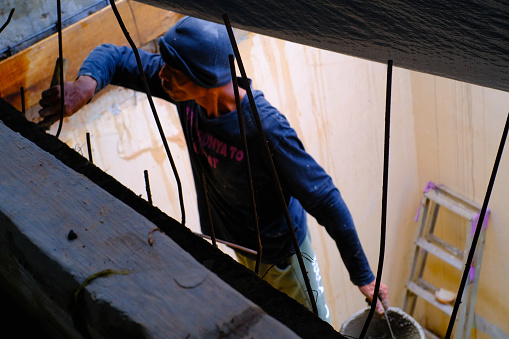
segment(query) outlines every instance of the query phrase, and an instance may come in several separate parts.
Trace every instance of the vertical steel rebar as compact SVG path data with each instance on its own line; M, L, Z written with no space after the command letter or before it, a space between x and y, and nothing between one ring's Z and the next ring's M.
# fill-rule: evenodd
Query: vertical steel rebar
M255 227L257 235L258 250L257 257L255 267L255 272L258 276L261 261L262 253L262 246L257 212L256 209L256 204L254 191L252 177L247 140L245 131L245 127L242 109L241 108L239 92L238 87L238 83L236 73L233 55L229 54L229 60L235 97L237 112L239 123L240 132L243 143L249 182L249 187L252 201L253 215L255 223Z
M172 156L158 116L156 110L145 75L137 47L134 43L129 34L116 7L114 0L109 0L113 11L123 33L134 52L140 75L150 106L166 152L175 176L177 184L181 211L182 225L185 225L186 220L181 182Z
M494 183L500 162L509 128L509 112L508 114L502 135L495 161L483 204L474 235L465 266L460 285L453 309L446 334L445 339L450 339L454 325L461 301L464 288L466 284L473 258L484 220Z
M14 13L15 9L13 7L10 12L7 20L1 27L0 29L0 33L5 29L10 22Z
M364 338L375 311L378 300L379 289L382 275L385 249L386 235L387 204L388 182L389 149L390 129L391 98L392 78L392 73L393 61L388 59L387 75L386 96L385 129L384 146L384 162L382 196L381 230L379 259L374 292L370 310L360 335L360 339Z
M61 6L61 1L57 0L57 10L58 22L57 26L58 32L58 40L59 58L60 68L59 66L60 82L60 106L61 104L60 118L56 136L58 138L61 132L63 121L65 109L65 103L64 80L64 68L62 40L62 29Z
M314 313L318 316L318 312L316 303L307 273L305 268L297 238L296 237L295 232L278 177L267 140L262 126L254 99L249 85L249 81L246 74L235 39L229 19L226 13L223 17L237 62L242 78L244 82L252 111L263 145L271 173L278 192L279 198L289 230L290 235L297 257L312 307Z
M149 179L148 170L144 170L145 186L146 186L147 198L148 202L152 205L153 204L152 199L150 186Z
M211 208L208 196L208 189L204 172L203 173L203 169L200 174L201 174L201 180L205 198L208 214L209 225L211 234L211 238L213 246L217 248L217 244L216 239L214 227L211 212Z
M86 138L88 153L89 160L92 164L93 163L92 152L90 136L90 134L88 131L86 134Z
M21 106L23 115L26 115L26 108L25 91L23 86L21 87L20 88L20 94Z

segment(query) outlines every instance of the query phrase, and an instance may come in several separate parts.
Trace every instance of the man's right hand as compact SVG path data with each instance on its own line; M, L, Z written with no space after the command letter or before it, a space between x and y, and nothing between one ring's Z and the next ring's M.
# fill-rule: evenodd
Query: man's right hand
M65 96L64 94L65 104L65 109L64 116L71 116L84 106L94 95L97 84L96 80L89 76L81 76L74 82L65 82L64 86ZM42 107L38 114L45 119L39 123L40 126L48 129L52 124L60 119L60 99L61 101L60 85L56 85L42 92L42 97L39 103Z
M377 314L382 315L384 314L384 312L389 306L388 287L384 284L380 282L379 290L379 294L377 299L376 310L375 308ZM360 291L366 296L369 301L372 301L375 288L376 279L369 284L359 287Z

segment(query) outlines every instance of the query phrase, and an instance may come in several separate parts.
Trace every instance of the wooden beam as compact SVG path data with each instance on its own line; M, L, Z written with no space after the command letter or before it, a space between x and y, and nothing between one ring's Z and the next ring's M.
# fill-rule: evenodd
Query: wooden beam
M262 338L298 338L296 334L266 313L203 266L168 237L156 231L153 247L148 244L149 233L157 226L83 176L75 172L51 155L0 123L0 241L0 284L4 286L47 327L53 337L79 338L88 331L93 337L158 338L239 337ZM112 274L97 274L109 269ZM96 280L89 279L98 275Z
M509 6L507 1L494 0L474 1L451 0L447 1L356 0L342 1L318 0L310 1L238 0L234 1L216 0L138 0L165 9L224 24L223 15L228 14L232 26L244 30L386 64L388 60L394 60L394 67L404 68L505 91L509 91L509 24Z
M84 179L83 184L89 180L111 195L111 199L120 201L131 208L126 211L135 211L155 225L180 247L219 278L297 334L300 338L345 338L329 324L320 319L301 304L268 284L252 272L216 248L184 226L92 164L85 158L52 135L44 132L34 123L26 120L24 116L0 97L0 193L0 200L14 203L10 212L6 212L0 201L0 269L0 289L5 276L10 282L10 294L20 302L24 301L33 312L42 309L36 305L45 305L45 300L31 297L36 295L39 285L30 284L33 279L45 276L35 273L46 272L49 268L45 266L48 262L38 262L33 266L23 266L25 262L24 257L34 260L45 259L38 254L29 254L19 251L13 246L11 234L13 221L25 214L39 220L31 225L37 232L40 221L34 211L32 192L22 197L27 188L20 185L20 190L11 187L9 192L17 192L11 197L3 185L12 185L10 171L3 171L3 165L12 167L12 159L3 155L3 149L13 145L20 149L21 156L29 158L28 154L41 155L30 148L26 153L24 144L19 146L12 135L20 135L27 139L29 145L35 145L70 169L73 177L77 174ZM39 172L35 179L28 179L32 187L45 186L53 201L60 199L56 206L63 206L58 213L66 213L77 208L71 202L59 197L61 189L59 183L74 179L63 174L51 185L53 178ZM67 303L67 292L60 290L46 300L48 304L53 304L57 298L63 303ZM63 241L60 237L62 224L56 223L45 227L51 229L57 241ZM50 276L46 277L56 282L44 282L43 287L62 286L62 279L58 276L54 277ZM131 243L133 233L123 233L121 246L141 244L139 242ZM115 209L114 205L101 205L105 208L100 214ZM79 237L73 241L81 239L73 224L63 226L64 230L72 228ZM19 167L22 173L32 165L23 162ZM3 135L3 124L15 133ZM38 314L50 319L54 314L43 311ZM101 239L110 233L109 227L104 227ZM84 220L77 221L80 225L93 218L84 216ZM158 231L153 239L156 244L160 244ZM50 208L46 208L46 216L56 212ZM125 224L137 226L127 215L128 220ZM163 260L176 260L165 253ZM67 310L61 310L60 314L65 318ZM42 183L50 179L50 187ZM129 252L126 258L137 253ZM70 233L63 231L64 238ZM33 282L41 284L40 279ZM22 280L25 284L16 284ZM9 246L1 241L7 241Z
M58 38L55 34L0 62L0 96L19 110L21 109L20 87L24 87L27 108L37 105L41 96L41 92L49 87L58 54ZM99 11L63 30L63 56L70 61L66 79L74 79L83 61L93 48L102 43L110 43L118 45L128 45L110 6ZM182 15L155 7L129 0L122 0L117 2L117 6L120 13L133 41L140 47L163 34L182 17Z

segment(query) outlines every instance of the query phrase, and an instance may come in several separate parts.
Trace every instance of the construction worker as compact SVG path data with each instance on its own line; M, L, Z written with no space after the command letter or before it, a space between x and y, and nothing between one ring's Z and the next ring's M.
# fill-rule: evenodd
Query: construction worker
M202 233L210 235L212 225L217 238L249 248L258 248L258 244L243 143L241 139L228 55L233 53L225 26L185 16L159 40L160 55L139 50L144 70L152 95L170 101L176 105L187 145L195 182ZM325 301L319 268L311 244L306 218L306 211L317 219L335 241L352 281L368 299L373 299L375 280L359 240L350 212L329 175L305 150L297 135L284 116L265 99L262 92L255 90L253 95L272 154L292 222L316 301L319 316L330 323L330 315ZM238 87L246 132L258 221L263 249L259 275L274 286L311 309L311 304L295 252L285 216L259 136L245 88ZM105 44L94 49L82 64L76 80L65 84L65 115L69 116L77 112L99 91L109 84L144 91L134 53L131 48ZM40 115L46 119L59 117L60 111L60 86L55 86L42 93ZM377 311L381 315L389 304L387 286L381 283ZM256 257L246 253L235 252L240 263L254 270ZM213 224L209 224L208 211L201 179L202 172L205 176Z

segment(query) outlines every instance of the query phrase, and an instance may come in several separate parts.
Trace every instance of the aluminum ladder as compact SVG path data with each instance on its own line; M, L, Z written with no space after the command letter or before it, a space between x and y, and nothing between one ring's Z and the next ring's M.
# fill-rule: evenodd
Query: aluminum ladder
M434 297L438 288L425 280L423 276L429 253L437 257L445 263L454 267L463 272L471 245L473 235L478 222L481 206L462 197L444 186L438 186L430 181L424 191L416 219L418 226L415 237L413 251L410 261L410 273L405 289L402 306L402 310L412 315L416 306L417 298L421 298L433 305L450 317L453 309L452 304L443 304ZM485 240L485 235L489 214L489 209L485 215L482 230L479 237L473 261L469 273L469 278L463 292L461 304L455 324L454 339L470 338L472 327L474 322L475 306L480 273L480 268ZM434 233L438 215L442 207L460 217L466 228L465 245L462 250L437 237ZM439 338L428 330L425 335L429 338ZM440 227L453 227L453 225L444 225ZM457 294L457 289L453 292Z

